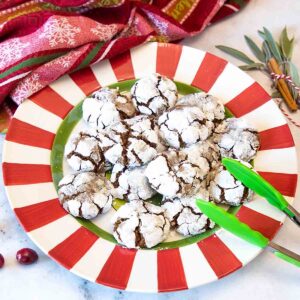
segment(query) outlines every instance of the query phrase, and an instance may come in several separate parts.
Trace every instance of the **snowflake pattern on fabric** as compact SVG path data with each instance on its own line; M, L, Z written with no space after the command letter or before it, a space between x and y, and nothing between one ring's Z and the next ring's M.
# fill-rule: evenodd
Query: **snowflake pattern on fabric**
M18 84L11 94L11 96L17 104L21 103L27 98L31 95L39 90L43 87L41 83L39 81L39 74L32 74L34 75L30 75Z
M0 48L0 69L2 69L7 66L11 63L16 61L16 60L21 58L23 53L23 49L24 49L29 46L30 42L24 43L22 43L19 38L16 38L12 40L8 40L7 42L1 43Z
M82 31L79 27L74 26L70 24L67 18L51 18L45 25L44 30L39 36L39 38L46 38L49 42L50 47L60 46L71 45L69 46L75 45L76 41L76 34Z
M73 60L73 53L71 52L63 56L57 58L50 61L45 64L45 67L50 68L57 67L61 67L65 69L69 69L72 65L74 63Z
M89 30L101 40L103 41L107 41L111 39L118 31L118 26L115 24L106 25L98 23L96 27Z

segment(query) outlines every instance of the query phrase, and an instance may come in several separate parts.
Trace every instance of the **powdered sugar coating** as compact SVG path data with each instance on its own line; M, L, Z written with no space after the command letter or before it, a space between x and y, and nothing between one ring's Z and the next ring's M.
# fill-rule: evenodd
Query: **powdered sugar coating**
M224 106L217 98L203 92L199 92L199 93L190 94L185 96L181 98L177 101L177 105L181 105L198 106L204 114L207 120L217 122L223 120L225 117L225 110Z
M143 201L132 201L122 206L116 213L113 218L114 228L114 236L119 243L129 248L151 248L163 241L168 235L170 227L170 223L164 214L164 210L160 207Z
M150 198L156 194L156 191L152 189L147 178L144 173L145 173L145 166L133 168L134 169L129 169L125 167L120 164L116 164L113 168L111 176L111 182L113 183L115 190L115 197L131 201L134 200L146 200Z
M199 192L192 196L181 198L175 198L171 199L167 198L164 198L162 207L165 209L165 213L170 222L172 228L176 229L176 231L185 236L194 235L202 233L208 230L213 228L215 224L205 215L200 211L196 204L196 199L208 200L209 196L207 190L200 190Z
M200 157L202 157L206 158L209 165L209 169L211 170L215 168L220 162L220 153L219 148L209 139L202 142L199 142L181 150L185 153L189 155L191 161L193 162Z
M89 97L84 100L82 108L83 114L83 119L93 128L100 130L104 129L117 122L125 118L132 117L135 113L135 109L130 99L125 95L120 94L117 89L102 88L95 92Z
M201 183L205 178L209 171L209 165L206 158L199 156L196 157L175 149L171 149L160 154L148 164L145 173L153 189L165 196L171 198L177 196L179 197L191 194L198 190Z
M213 139L215 143L219 146L222 157L229 157L239 159L248 162L253 159L256 154L258 150L260 145L257 130L251 127L247 122L242 119L230 118L225 120L216 128L215 133Z
M134 167L144 165L152 159L159 153L165 149L165 147L161 142L158 128L154 119L144 115L139 116L116 123L106 130L99 133L98 136L100 140L100 145L104 153L105 158L113 164L119 163L125 166Z
M180 148L189 146L198 142L206 140L211 134L214 127L214 123L206 119L204 114L199 107L195 106L181 105L176 105L175 107L165 112L159 117L158 122L159 127L163 138L170 146L178 149Z
M105 169L105 161L103 153L99 145L99 142L97 138L97 133L93 129L88 131L82 131L76 134L73 134L68 141L65 147L65 156L67 161L74 171L100 171Z
M104 177L93 172L86 172L72 175L67 175L59 182L58 189L58 195L60 202L65 210L75 217L81 217L87 219L91 219L100 214L107 212L111 206L113 197L112 192L113 188L111 183Z
M224 167L225 166L220 165L219 168L214 171L211 182L210 181L209 187L210 199L215 202L220 203L228 204L234 206L238 206L242 204L247 201L251 200L253 196L253 192L246 187L239 181L234 178ZM244 162L247 166L251 166Z
M177 88L174 82L166 77L162 76L158 74L152 74L138 80L131 88L132 100L137 110L143 114L150 115L159 115L165 110L174 106L177 100Z

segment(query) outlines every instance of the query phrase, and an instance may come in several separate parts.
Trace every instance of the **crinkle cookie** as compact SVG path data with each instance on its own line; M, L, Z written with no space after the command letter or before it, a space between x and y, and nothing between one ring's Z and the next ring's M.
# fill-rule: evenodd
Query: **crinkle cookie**
M88 131L83 131L72 135L68 141L65 148L65 156L69 164L74 171L94 171L98 172L105 168L105 161L104 156L99 144L96 131L90 130Z
M258 150L260 145L257 130L251 127L242 119L230 118L225 120L216 128L215 133L213 137L214 142L219 146L222 157L229 157L238 159L249 162L256 154Z
M204 140L206 141L196 143L189 147L182 149L183 152L189 155L190 159L194 162L197 158L202 157L206 158L209 165L209 169L211 170L217 166L220 162L220 153L219 149L214 143L209 140Z
M163 195L171 198L176 196L180 197L192 194L199 189L201 183L205 178L209 171L209 165L207 159L200 156L194 157L194 156L179 150L172 149L158 155L155 159L150 162L146 168L145 174L154 190Z
M170 146L178 149L180 148L189 146L198 142L206 140L211 134L214 127L214 123L206 119L204 114L198 106L176 105L175 107L165 112L159 117L158 122L161 134L163 138Z
M187 95L181 98L177 101L177 105L181 105L198 106L204 114L206 119L210 121L217 122L223 120L225 117L225 111L224 106L217 98L205 93L201 92L200 93L196 93Z
M152 74L140 79L132 86L131 90L132 100L137 110L143 114L152 115L159 115L165 110L174 106L177 100L177 88L174 82L166 77L162 76L158 74Z
M224 167L225 166L220 165L218 169L213 172L212 180L210 181L209 188L210 199L216 203L222 203L227 204L233 206L238 206L252 199L253 197L253 192L246 187L239 181L234 178ZM244 162L247 166L251 166Z
M117 89L102 88L94 93L89 97L84 100L82 108L83 114L83 119L92 127L99 130L105 129L114 123L126 118L133 116L135 113L135 109L130 99L125 95L120 94Z
M122 206L116 213L113 219L114 227L114 236L119 243L129 248L151 248L163 241L167 237L170 227L170 223L164 214L164 210L160 207L143 201L132 201Z
M204 200L208 200L209 196L207 190L202 190L193 196L182 198L176 198L178 197L172 199L168 198L164 198L162 207L165 209L165 213L170 222L172 228L176 230L179 233L185 236L194 235L202 233L214 227L216 224L200 211L196 204L195 200L199 198Z
M133 168L134 169L129 169L125 167L120 164L116 164L113 168L111 176L111 181L113 184L115 189L114 192L114 196L120 199L123 199L131 201L134 200L146 200L150 198L157 193L152 189L147 178L144 173L145 173L145 166Z
M103 214L109 210L111 206L113 198L112 193L113 186L105 177L93 172L86 172L72 175L67 175L59 182L58 189L58 195L60 202L65 210L75 217L81 217L87 219L91 219L95 217L99 214Z
M106 130L98 134L100 141L100 145L104 153L105 158L113 164L119 163L125 166L134 167L144 165L155 157L159 153L163 151L165 147L161 142L159 131L154 119L144 115L139 116L116 123Z

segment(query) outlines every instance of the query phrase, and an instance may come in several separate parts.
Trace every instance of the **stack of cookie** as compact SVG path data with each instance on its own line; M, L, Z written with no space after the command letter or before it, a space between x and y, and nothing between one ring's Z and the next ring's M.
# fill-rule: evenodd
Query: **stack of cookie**
M69 140L65 149L66 159L74 171L74 175L66 175L59 184L59 198L64 208L74 216L90 219L109 210L114 197L128 201L115 214L112 221L114 225L114 236L119 243L129 248L152 247L166 239L171 229L185 236L199 234L213 227L214 223L201 213L195 204L195 199L199 198L231 205L239 205L252 198L252 193L224 169L220 163L222 157L231 157L247 163L253 159L259 147L259 143L257 131L238 118L225 119L225 108L219 100L205 93L198 93L187 95L178 99L177 87L172 80L157 74L153 74L137 81L133 86L129 95L122 94L116 89L102 88L83 101L83 118L89 126L89 129L74 135ZM157 193L161 194L163 199L160 207L146 201ZM108 170L112 174L109 181L104 175Z

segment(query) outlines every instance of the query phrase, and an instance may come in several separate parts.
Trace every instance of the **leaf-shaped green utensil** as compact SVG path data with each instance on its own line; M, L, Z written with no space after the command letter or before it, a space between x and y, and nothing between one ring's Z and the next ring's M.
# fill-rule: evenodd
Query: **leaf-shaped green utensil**
M230 214L220 207L211 202L208 202L197 198L196 203L197 205L202 212L217 224L235 235L259 247L264 248L268 245L269 241L267 238L258 232L253 230L247 225L238 220L235 216Z
M222 163L226 168L234 177L240 181L246 186L255 192L259 195L265 198L274 206L287 213L291 216L294 215L287 209L288 203L281 193L275 189L272 185L265 180L257 173L252 170L238 161L230 158L223 158Z
M197 199L196 203L199 209L213 221L221 227L244 240L261 248L266 248L270 250L278 257L300 268L300 255L297 254L271 241L259 232L251 229L247 224L243 223L235 216L230 214L222 208L214 204L215 203L205 201L201 199Z

